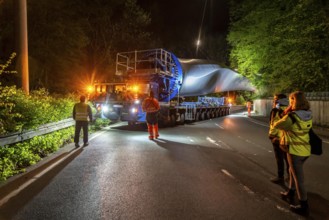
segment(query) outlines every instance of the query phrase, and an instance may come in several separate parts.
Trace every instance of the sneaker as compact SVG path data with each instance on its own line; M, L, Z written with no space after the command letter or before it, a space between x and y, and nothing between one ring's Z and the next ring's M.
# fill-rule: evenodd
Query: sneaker
M270 181L276 184L284 184L284 178L282 177L273 177L275 178L271 178Z
M159 134L158 133L155 137L157 140L159 138Z
M81 146L77 143L75 143L75 147L78 148Z
M86 144L85 142L83 146L88 146L89 144L89 142L86 142Z
M153 136L149 136L149 140L153 140L155 138Z

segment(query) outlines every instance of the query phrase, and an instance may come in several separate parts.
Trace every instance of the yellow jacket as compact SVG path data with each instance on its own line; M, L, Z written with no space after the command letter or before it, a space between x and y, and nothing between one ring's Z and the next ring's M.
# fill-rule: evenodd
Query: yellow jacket
M88 118L91 122L92 120L92 112L91 108L88 104L80 102L80 103L75 104L73 110L73 119L77 121L88 121Z
M298 110L300 111L295 111L286 115L281 119L273 124L274 128L280 129L282 132L282 136L280 140L280 145L284 145L289 146L289 153L294 155L301 156L310 156L310 152L309 135L308 133L312 126L312 117L310 111Z
M280 113L281 114L287 107L288 106L283 106L279 108L280 109L274 108L272 109L270 115L270 120L269 137L270 139L277 138L281 138L282 134L282 133L279 129L275 128L274 129L274 124L281 119Z

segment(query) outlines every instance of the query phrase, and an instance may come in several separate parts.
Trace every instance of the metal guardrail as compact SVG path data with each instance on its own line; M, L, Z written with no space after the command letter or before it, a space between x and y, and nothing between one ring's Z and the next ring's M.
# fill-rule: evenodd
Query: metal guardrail
M71 118L69 119L64 119L64 120L43 125L38 128L34 130L23 131L21 132L17 132L2 136L0 136L0 147L7 145L16 143L33 138L33 137L42 135L56 131L65 128L69 127L74 125L75 121Z

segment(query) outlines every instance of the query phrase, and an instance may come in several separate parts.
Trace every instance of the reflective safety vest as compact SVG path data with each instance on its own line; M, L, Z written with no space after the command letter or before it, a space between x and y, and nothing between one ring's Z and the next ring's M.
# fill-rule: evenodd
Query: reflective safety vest
M280 128L279 124L281 120L284 121L288 124L287 128L286 125L282 133L282 136L280 141L280 145L285 145L289 146L289 153L294 155L301 156L310 156L311 152L310 153L309 134L309 130L311 129L312 125L312 119L305 121L301 120L297 115L293 113L289 113L289 114L285 116L278 122L278 126L274 126Z
M85 103L77 103L77 105L76 103L74 107L75 113L75 120L78 121L88 121L89 111L87 110L91 107L87 106L89 105Z
M155 112L159 111L160 107L158 101L154 98L149 97L147 98L143 101L142 106L143 111L148 113Z
M275 128L274 127L274 123L280 120L281 119L280 115L287 107L288 106L283 106L279 108L281 109L273 108L270 115L270 123L269 134L269 138L276 138L274 137L280 138L282 136L282 132L279 129Z

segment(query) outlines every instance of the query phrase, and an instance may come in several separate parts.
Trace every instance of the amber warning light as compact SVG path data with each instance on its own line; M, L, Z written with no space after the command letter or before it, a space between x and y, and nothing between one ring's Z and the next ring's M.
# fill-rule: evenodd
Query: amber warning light
M87 85L87 89L88 93L89 93L93 92L93 88L90 84L88 87Z

